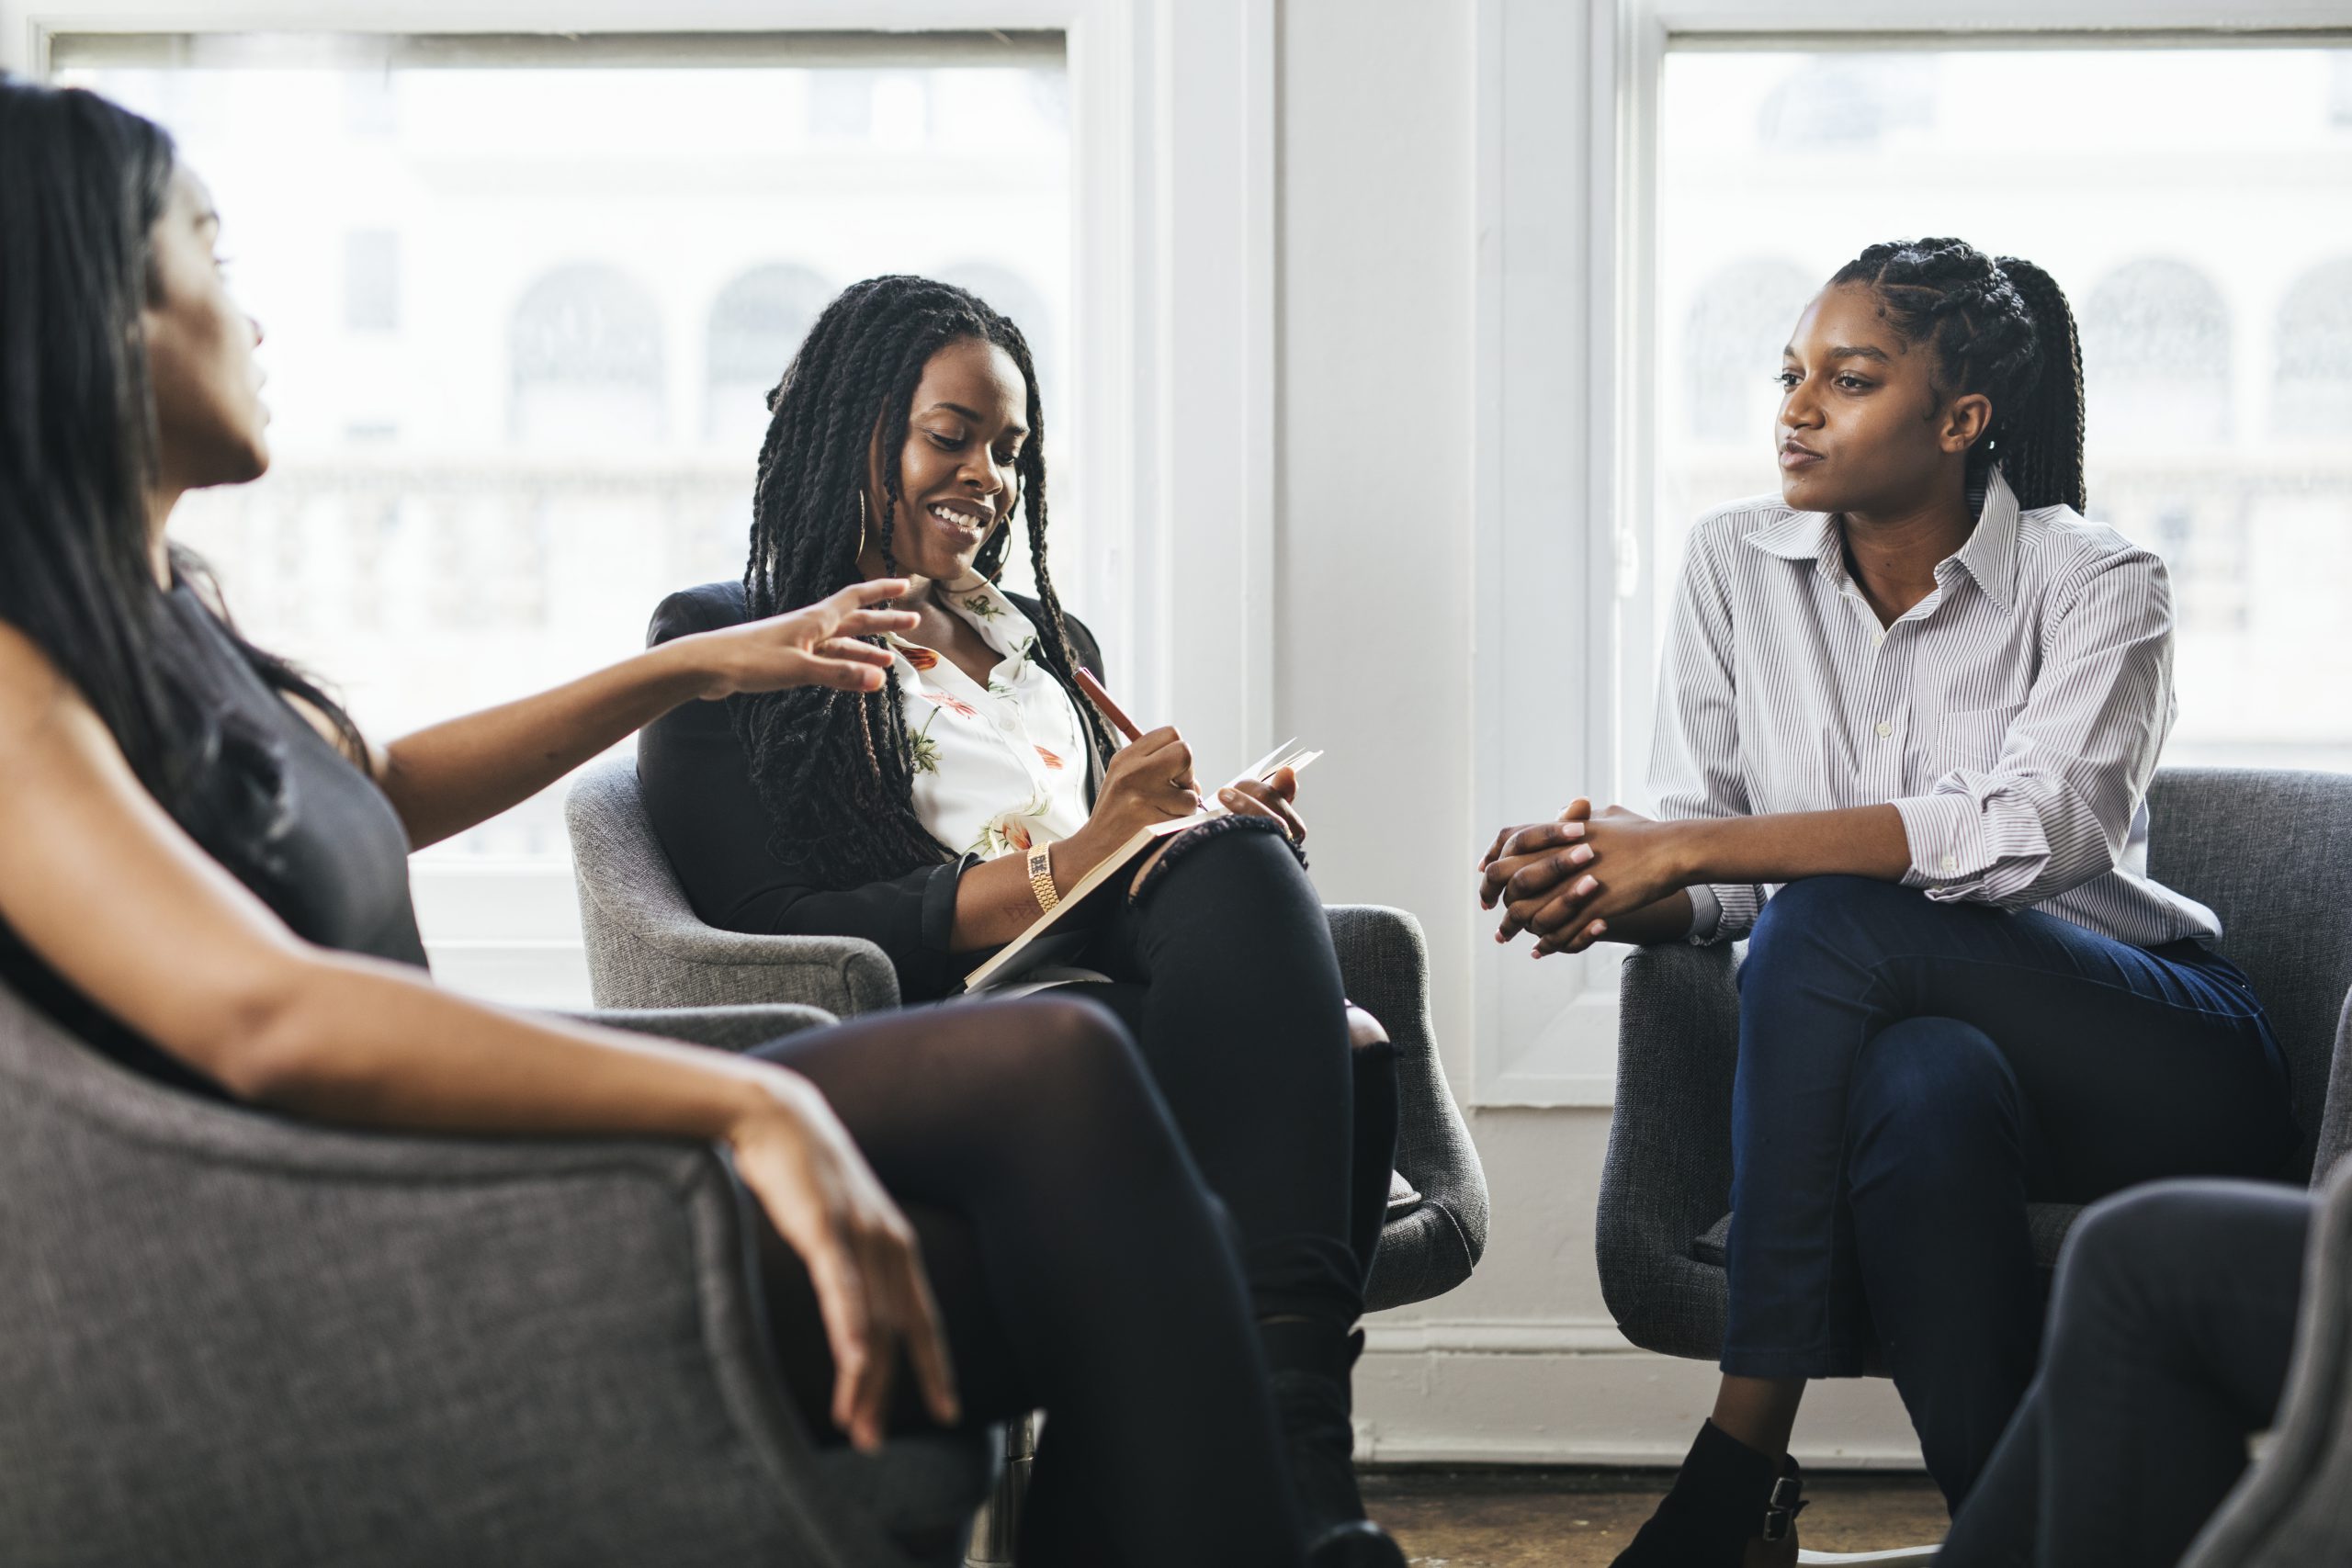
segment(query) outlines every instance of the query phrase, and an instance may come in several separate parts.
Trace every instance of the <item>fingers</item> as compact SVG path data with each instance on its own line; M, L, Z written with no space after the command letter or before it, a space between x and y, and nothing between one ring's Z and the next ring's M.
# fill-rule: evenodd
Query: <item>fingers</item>
M1593 813L1592 804L1589 798L1577 797L1563 809L1556 820L1563 823L1574 821L1589 820Z
M903 1289L899 1277L901 1269L890 1236L869 1230L860 1235L859 1252L864 1267L868 1313L867 1350L847 1393L847 1418L841 1423L855 1447L865 1452L876 1451L883 1443L887 1430L890 1394L896 1378L903 1313L899 1300Z
M1585 874L1577 877L1564 889L1540 903L1533 898L1507 906L1506 914L1498 932L1498 942L1508 942L1521 930L1533 930L1539 937L1548 935L1572 921L1582 908L1601 892L1601 885L1594 875Z
M853 611L907 597L911 586L910 580L903 578L879 578L861 581L840 590L822 603L844 617Z
M808 656L806 678L797 684L820 685L848 691L869 692L879 690L887 679L886 670L862 661L816 657Z
M862 1449L869 1446L854 1425L858 1393L874 1356L866 1284L838 1231L829 1225L799 1249L812 1282L836 1372L831 1417Z
M956 1425L962 1418L953 1364L937 1303L921 1259L920 1244L910 1242L902 1270L905 1337L918 1383L932 1416L943 1426Z
M1289 803L1268 785L1255 781L1244 781L1219 791L1219 799L1228 809L1239 814L1268 818L1275 821L1293 842L1302 842L1306 832L1305 826Z
M865 637L895 632L912 632L921 619L914 612L861 609L841 615L831 633L837 637Z
M1565 845L1581 847L1587 829L1582 822L1542 824L1506 830L1481 866L1481 907L1490 909L1505 896L1506 884L1532 858ZM1577 864L1592 858L1589 852Z
M849 660L886 670L892 666L894 659L890 649L842 635L819 644L813 651L817 655L827 659Z
M1532 955L1538 958L1555 953L1580 953L1606 936L1608 927L1605 919L1594 919L1577 931L1557 933L1543 938L1532 950Z

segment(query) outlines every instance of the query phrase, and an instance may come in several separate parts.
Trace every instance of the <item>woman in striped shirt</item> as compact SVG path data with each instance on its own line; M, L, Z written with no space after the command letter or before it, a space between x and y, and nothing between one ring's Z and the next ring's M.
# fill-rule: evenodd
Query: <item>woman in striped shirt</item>
M1801 316L1779 376L1781 494L1718 508L1693 529L1660 694L1651 774L1662 820L1576 802L1558 822L1503 830L1482 866L1484 903L1507 907L1498 940L1532 932L1540 956L1603 941L1749 941L1741 980L1728 1314L1720 1396L1670 1495L1618 1562L1697 1568L1793 1560L1794 1467L1786 1448L1807 1380L1860 1374L1874 1350L1892 1372L1948 1501L1966 1495L2033 1373L2043 1303L2025 1214L2029 1200L2081 1202L2159 1176L2276 1174L2293 1145L2283 1064L2257 998L2215 951L2212 912L2146 877L2146 792L2173 716L2170 593L2162 560L2084 516L2079 345L2065 298L2042 269L1949 239L1872 246L1838 273Z

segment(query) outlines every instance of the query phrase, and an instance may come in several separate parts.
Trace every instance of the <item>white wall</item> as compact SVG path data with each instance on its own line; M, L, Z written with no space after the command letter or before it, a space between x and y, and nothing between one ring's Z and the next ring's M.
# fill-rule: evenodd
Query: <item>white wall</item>
M1332 749L1311 784L1314 874L1327 899L1396 903L1420 917L1431 942L1436 1023L1459 1091L1468 1088L1472 946L1488 929L1476 917L1470 867L1494 825L1473 821L1468 757L1473 669L1473 406L1475 10L1469 0L1282 0L1279 82L1280 389L1276 729ZM1486 1261L1471 1283L1440 1301L1375 1318L1358 1396L1365 1450L1384 1460L1677 1461L1713 1399L1713 1369L1632 1351L1608 1319L1592 1261L1593 1208L1609 1117L1605 1109L1470 1111L1495 1214ZM1818 1390L1799 1431L1799 1452L1815 1461L1917 1463L1917 1446L1889 1386L1874 1382ZM1519 643L1541 660L1566 628L1529 626ZM1560 60L1562 79L1578 78L1586 62Z

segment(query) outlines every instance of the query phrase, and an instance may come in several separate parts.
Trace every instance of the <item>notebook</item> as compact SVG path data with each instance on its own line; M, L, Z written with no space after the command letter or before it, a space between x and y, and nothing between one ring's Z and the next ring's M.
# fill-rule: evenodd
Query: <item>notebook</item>
M1043 912L1027 929L966 976L965 991L977 992L1009 985L1045 965L1060 964L1082 947L1089 932L1085 922L1071 920L1075 911L1089 904L1138 859L1159 842L1184 830L1231 813L1212 798L1204 810L1146 827L1092 867L1067 890L1052 910ZM1284 767L1298 773L1323 753L1298 750L1295 740L1287 741L1235 777L1234 784L1246 779L1265 782Z

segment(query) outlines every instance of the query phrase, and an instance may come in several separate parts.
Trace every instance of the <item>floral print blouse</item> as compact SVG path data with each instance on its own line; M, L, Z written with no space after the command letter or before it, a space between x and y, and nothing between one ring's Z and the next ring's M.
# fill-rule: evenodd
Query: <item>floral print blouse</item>
M1068 838L1088 820L1088 743L1066 688L1036 660L1037 632L1026 616L992 584L976 578L970 585L938 591L939 602L970 624L1000 658L982 686L943 654L899 637L890 638L914 764L913 807L929 831L948 848L989 858Z

